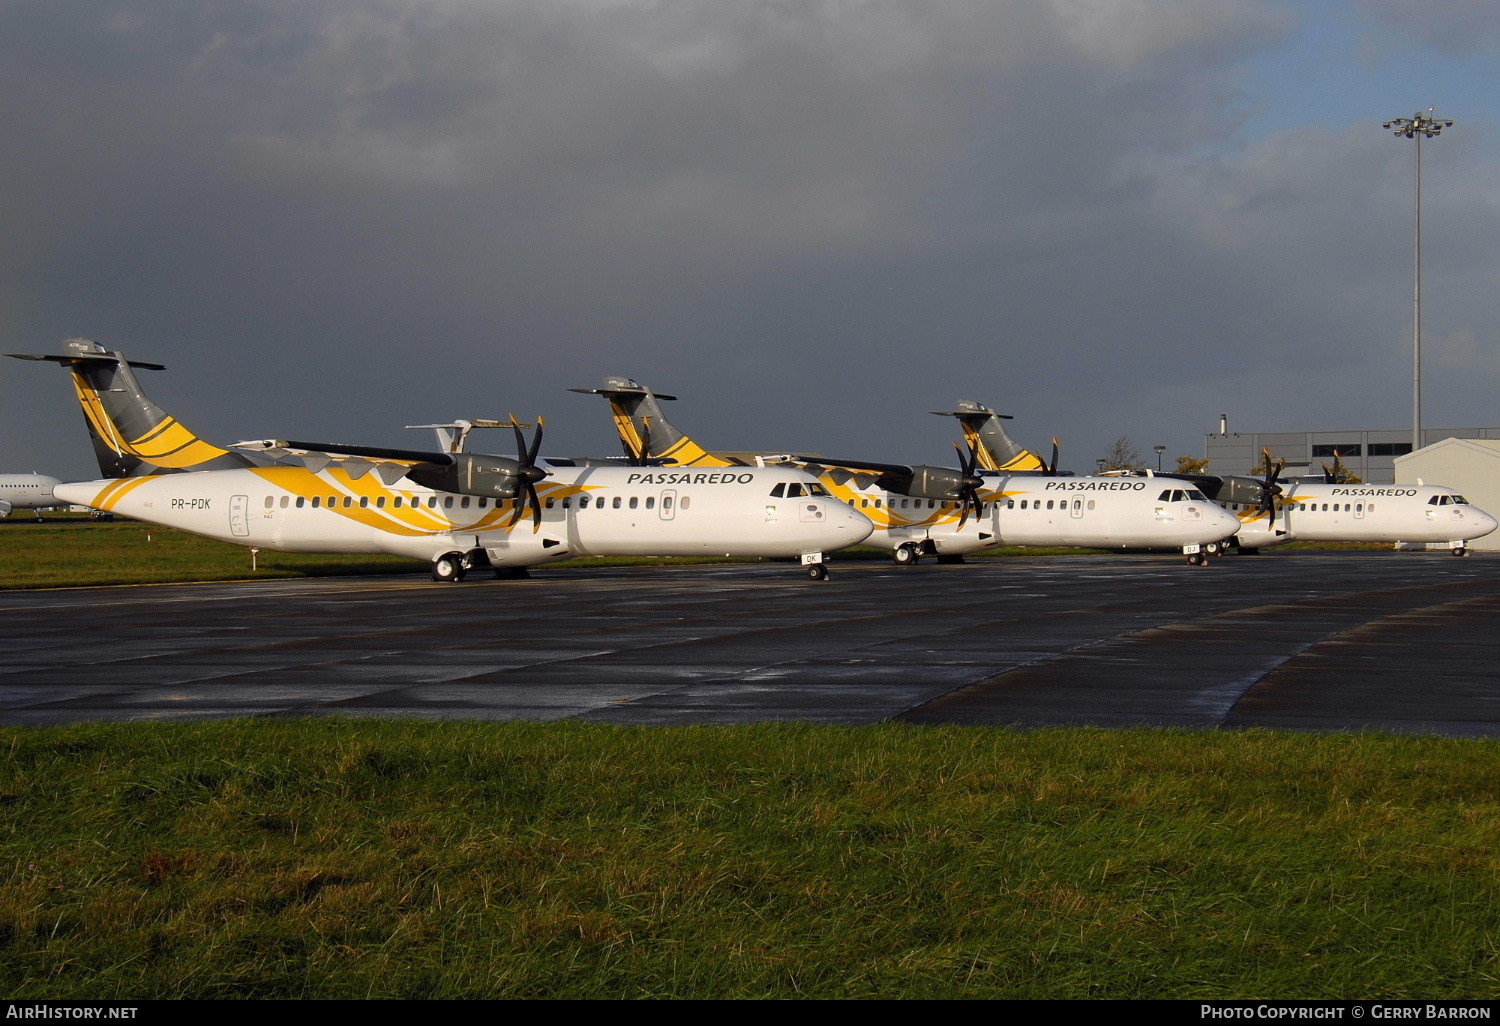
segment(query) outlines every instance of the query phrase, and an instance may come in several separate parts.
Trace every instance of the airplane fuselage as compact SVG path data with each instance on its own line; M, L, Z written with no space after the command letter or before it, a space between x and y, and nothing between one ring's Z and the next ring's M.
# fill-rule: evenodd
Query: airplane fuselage
M775 485L812 484L812 476L789 468L731 468L725 471L653 473L641 467L557 467L536 488L542 504L540 528L535 530L529 512L512 528L514 501L442 492L400 479L388 486L365 466L361 474L335 464L316 472L300 466L278 466L102 480L61 485L58 494L70 501L246 546L287 551L391 554L432 561L446 552L483 552L494 566L525 566L585 555L705 555L795 557L840 549L861 541L871 530L869 520L831 497L775 498Z
M1234 510L1240 521L1237 532L1240 544L1250 549L1294 541L1343 541L1448 543L1457 549L1465 542L1491 533L1498 524L1491 515L1466 502L1460 492L1439 485L1299 484L1283 484L1284 494L1278 498L1274 523L1255 506Z
M7 516L14 509L43 509L65 504L54 493L54 488L62 482L48 475L34 474L10 474L0 475L0 517Z
M1221 508L1203 498L1158 501L1160 480L1105 477L1054 477L981 471L983 510L964 517L958 501L915 498L876 487L861 488L844 474L825 473L820 479L829 491L871 519L876 528L864 544L892 550L911 543L935 554L961 554L999 545L1096 547L1101 548L1175 548L1215 541L1236 530L1238 522Z

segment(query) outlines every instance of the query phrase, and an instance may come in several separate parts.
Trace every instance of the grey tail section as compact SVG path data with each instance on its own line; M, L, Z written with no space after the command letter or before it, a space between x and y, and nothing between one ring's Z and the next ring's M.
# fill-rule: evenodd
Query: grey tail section
M675 465L693 465L704 452L687 436L670 422L663 411L659 401L676 400L675 396L655 392L630 378L612 376L605 378L603 387L569 389L578 393L602 395L610 401L617 431L628 457L635 459L664 459Z
M163 365L128 360L119 352L108 351L89 339L65 339L62 354L8 354L17 358L58 363L68 369L87 425L103 478L122 478L191 471L241 468L256 465L250 458L202 440L146 396L133 372L136 368L161 370Z
M966 442L977 454L979 468L996 471L1013 471L1043 469L1046 465L1042 459L1012 439L1003 426L1003 420L1011 419L974 400L958 400L953 410L931 411L936 415L956 417L961 424Z

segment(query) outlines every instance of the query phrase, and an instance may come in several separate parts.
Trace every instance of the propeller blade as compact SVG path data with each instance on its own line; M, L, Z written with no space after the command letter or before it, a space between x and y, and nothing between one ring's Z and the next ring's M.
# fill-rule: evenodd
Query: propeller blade
M542 520L542 507L539 497L533 484L529 479L525 481L526 497L532 508L533 532L539 531Z
M1059 441L1055 436L1052 440L1052 451L1051 462L1048 468L1048 474L1052 476L1056 476L1059 460Z
M544 424L544 419L540 414L537 418L536 427L529 450L526 451L524 462L527 467L534 467L539 451L543 436Z

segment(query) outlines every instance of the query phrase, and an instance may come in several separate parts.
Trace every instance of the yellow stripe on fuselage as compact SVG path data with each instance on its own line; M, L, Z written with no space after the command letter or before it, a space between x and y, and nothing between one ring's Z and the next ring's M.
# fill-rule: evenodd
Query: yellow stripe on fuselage
M454 533L480 533L513 530L510 521L514 514L514 500L498 500L473 521L465 523L452 519L445 506L429 507L420 500L435 497L437 493L402 490L386 486L373 470L354 480L343 467L332 467L318 474L301 467L251 468L253 473L268 483L307 500L321 499L321 508L385 533L403 536L420 536ZM550 484L544 482L536 486L543 503L549 498L558 500L598 489L598 485ZM401 497L402 507L394 507L394 499ZM341 501L346 497L352 500L346 508ZM359 505L360 498L369 499L368 505ZM530 517L523 516L519 524L526 524ZM381 498L387 500L384 507L377 505ZM444 499L456 497L442 492Z

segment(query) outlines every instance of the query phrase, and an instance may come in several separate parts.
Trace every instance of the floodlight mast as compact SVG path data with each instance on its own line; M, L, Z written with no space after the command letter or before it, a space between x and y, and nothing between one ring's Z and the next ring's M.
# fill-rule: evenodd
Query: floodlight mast
M1412 452L1422 448L1421 366L1421 139L1437 137L1445 127L1451 127L1455 123L1450 119L1433 117L1436 108L1430 106L1427 113L1417 112L1411 118L1401 117L1383 123L1382 128L1393 131L1397 137L1416 140L1416 160L1414 216L1413 411L1413 429Z

